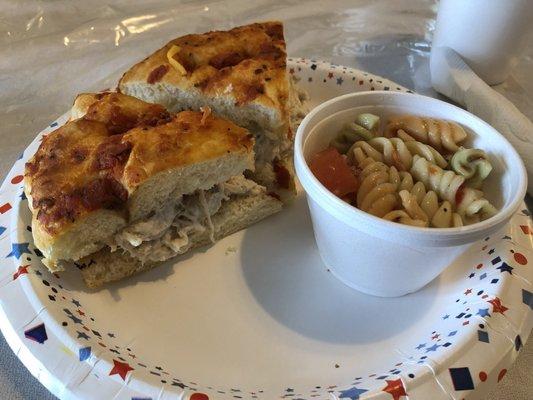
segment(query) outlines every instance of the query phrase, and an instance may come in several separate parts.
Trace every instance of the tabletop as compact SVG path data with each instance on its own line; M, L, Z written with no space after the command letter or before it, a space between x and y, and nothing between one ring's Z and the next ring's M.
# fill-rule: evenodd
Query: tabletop
M0 103L4 120L0 128L0 178L4 177L17 157L39 131L69 108L77 93L114 87L123 70L173 38L187 33L226 28L259 20L280 19L284 21L289 56L321 59L365 70L383 76L423 94L440 97L431 87L428 62L438 0L331 0L255 1L237 0L215 1L143 1L121 0L116 1L90 0L82 1L0 0ZM23 367L0 334L0 391L2 399L51 399L55 398ZM490 400L530 399L533 392L533 341L529 341L520 354L515 365L486 399ZM529 118L533 120L533 81L529 78L533 63L533 41L531 36L524 51L507 82L495 88L508 98Z

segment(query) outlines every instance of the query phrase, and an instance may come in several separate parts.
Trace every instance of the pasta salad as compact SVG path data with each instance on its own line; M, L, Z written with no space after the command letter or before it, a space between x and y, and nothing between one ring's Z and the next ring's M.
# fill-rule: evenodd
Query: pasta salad
M497 213L497 209L485 198L482 184L492 171L492 166L486 153L479 149L466 148L461 145L467 139L467 132L456 122L410 115L391 116L383 127L379 116L364 112L340 131L330 143L329 147L313 156L309 165L316 178L329 190L352 205L375 216L391 221L413 226L443 228L469 225L489 218Z

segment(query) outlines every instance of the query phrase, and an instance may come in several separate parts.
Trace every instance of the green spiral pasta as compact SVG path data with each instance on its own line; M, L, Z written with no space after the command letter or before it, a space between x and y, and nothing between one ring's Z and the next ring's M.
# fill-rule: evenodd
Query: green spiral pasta
M483 150L477 149L472 149L460 148L453 156L450 163L452 168L456 173L465 177L468 186L478 189L482 186L484 180L485 180L492 170L492 166L487 155Z
M463 219L466 223L471 223L491 217L497 212L496 208L487 200L483 197L483 193L477 190L464 186L465 178L452 171L446 171L434 164L419 156L415 155L413 158L413 164L410 171L414 179L421 182L428 188L436 192L440 199L448 201L454 209Z
M365 113L357 116L355 122L352 122L345 125L339 134L330 142L330 146L336 148L340 153L345 154L356 141L361 140L368 140L376 136L376 133L379 127L379 117L373 114Z

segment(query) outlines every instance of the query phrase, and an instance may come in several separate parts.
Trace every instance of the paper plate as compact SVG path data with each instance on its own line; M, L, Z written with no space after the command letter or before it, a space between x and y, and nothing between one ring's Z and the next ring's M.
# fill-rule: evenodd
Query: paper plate
M401 298L387 299L367 296L347 288L326 270L317 252L304 195L300 194L296 203L279 214L210 246L190 253L156 269L95 292L85 289L77 270L52 276L40 262L40 254L32 242L28 205L22 189L24 163L36 150L43 136L67 121L66 114L43 131L19 158L0 189L0 324L8 343L34 376L59 398L102 399L350 399L443 399L478 398L503 377L527 338L532 327L533 229L525 205L503 232L473 245L470 250L423 290ZM309 93L312 105L344 93L365 90L406 90L392 82L354 69L310 60L294 59L289 62L290 73L300 78L299 84Z

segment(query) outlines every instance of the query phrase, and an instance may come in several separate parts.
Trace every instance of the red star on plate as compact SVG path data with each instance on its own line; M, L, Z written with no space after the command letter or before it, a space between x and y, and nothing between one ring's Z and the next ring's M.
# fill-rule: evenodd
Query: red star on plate
M113 360L114 366L112 370L110 371L109 376L117 374L118 374L124 381L126 377L128 373L128 372L134 370L129 364L115 360Z
M6 203L0 206L0 214L3 214L10 210L13 207L9 204L11 203Z
M396 379L398 380L386 380L387 384L387 386L381 390L390 394L391 394L394 400L398 400L403 396L407 396L407 394L403 385L403 383L401 379Z
M467 289L464 293L464 295L468 295L468 294L472 293L472 289L468 288L470 289Z
M496 297L493 299L488 301L488 303L492 304L494 313L499 313L503 314L509 309L503 305L498 297Z
M435 340L438 339L440 335L441 334L436 334L431 337L434 341Z
M85 313L82 311L78 309L77 312L80 316L85 316Z
M533 234L533 233L529 226L525 225L520 225L520 227L524 234L529 235Z
M327 77L330 79L333 78L333 73L331 72L329 72Z
M28 269L29 265L25 265L23 266L19 266L16 272L16 273L13 274L13 280L15 280L20 276L28 273Z

